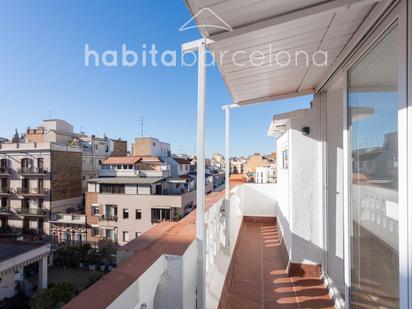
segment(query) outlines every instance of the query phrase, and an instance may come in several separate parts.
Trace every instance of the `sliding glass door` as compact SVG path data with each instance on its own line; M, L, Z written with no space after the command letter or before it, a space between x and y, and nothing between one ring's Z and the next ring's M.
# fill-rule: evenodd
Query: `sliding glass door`
M398 25L393 25L348 72L348 120L351 143L351 175L350 190L351 226L352 231L351 240L352 271L351 276L351 308L399 308L399 220L398 161L398 146L399 72L398 68L399 58Z

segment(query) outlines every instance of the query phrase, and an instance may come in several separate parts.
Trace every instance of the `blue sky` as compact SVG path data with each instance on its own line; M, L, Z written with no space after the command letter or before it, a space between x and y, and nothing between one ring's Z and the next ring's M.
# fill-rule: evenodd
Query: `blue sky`
M21 132L29 126L35 127L52 112L52 117L64 119L74 125L76 131L82 130L89 134L101 135L105 133L110 137L127 139L130 143L133 137L140 134L138 118L144 116L144 134L172 143L172 151L193 153L196 139L196 113L197 77L196 68L180 67L170 68L160 67L84 67L84 45L88 44L93 49L101 53L108 49L120 51L123 43L131 49L141 50L143 44L156 44L159 49L180 49L181 44L201 37L196 29L179 33L178 28L191 17L183 0L126 0L122 1L94 0L64 0L60 1L44 0L33 1L3 0L0 4L0 105L2 109L0 124L0 136L11 137L15 127ZM232 114L232 150L234 155L245 155L255 152L268 153L275 150L275 140L265 135L273 114L309 106L310 96L234 110ZM224 113L220 106L229 103L231 99L217 68L209 68L207 80L206 149L207 154L224 151Z

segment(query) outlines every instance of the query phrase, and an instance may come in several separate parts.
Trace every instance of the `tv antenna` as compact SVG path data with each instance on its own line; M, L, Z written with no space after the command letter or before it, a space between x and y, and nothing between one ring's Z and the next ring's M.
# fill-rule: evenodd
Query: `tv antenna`
M140 136L143 137L144 135L144 117L142 117L144 116L140 117L139 122L138 120L140 127Z

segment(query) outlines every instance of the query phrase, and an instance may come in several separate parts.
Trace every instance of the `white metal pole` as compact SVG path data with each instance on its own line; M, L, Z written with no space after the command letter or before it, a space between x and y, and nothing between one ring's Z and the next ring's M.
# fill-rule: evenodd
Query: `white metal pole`
M198 269L197 292L197 308L204 309L206 304L205 282L206 270L205 259L206 237L204 220L205 202L205 152L204 148L205 138L205 112L206 90L206 57L205 53L206 49L206 41L201 41L198 47L198 96L197 131L197 200L196 223L196 235L198 247Z
M225 244L228 248L230 245L230 188L230 106L225 106L225 124L226 122L225 131L225 201L224 205L225 209Z
M230 198L230 107L226 105L225 110L226 129L225 134L225 199L228 201Z

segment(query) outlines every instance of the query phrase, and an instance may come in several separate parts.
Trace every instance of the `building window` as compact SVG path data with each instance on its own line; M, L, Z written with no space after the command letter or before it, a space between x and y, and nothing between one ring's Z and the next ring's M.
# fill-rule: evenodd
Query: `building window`
M105 237L106 239L114 241L115 240L114 237L114 230L112 229L106 229L105 232Z
M154 223L158 223L162 221L170 221L171 215L171 210L169 209L164 209L152 208L151 211L151 218L152 224Z
M98 237L99 235L99 228L97 227L92 227L91 232L92 237Z
M286 149L282 151L282 168L284 169L288 169L288 149Z
M128 240L129 242L129 232L127 231L123 231L123 241L127 242Z
M373 300L372 307L387 307L398 308L402 307L399 297L400 278L409 275L403 269L403 258L400 259L399 235L404 231L398 227L403 211L400 202L404 195L399 192L400 181L399 176L404 172L399 170L396 162L399 152L398 144L404 143L404 137L398 136L398 126L400 134L403 130L403 125L399 126L401 108L399 103L403 92L401 73L399 69L399 51L403 46L400 34L404 31L395 23L353 66L348 72L348 118L352 166L350 174L352 178L349 183L351 218L349 227L352 232L348 241L351 247L349 254L354 262L351 271L351 286L356 288L351 291L349 307L359 308L366 300ZM357 110L366 108L370 111L360 118ZM345 288L345 281L339 285ZM381 274L382 269L389 270Z
M125 192L125 185L105 184L101 184L100 187L100 193L104 193L119 194L124 194Z
M8 166L8 160L6 159L1 159L0 162L0 168L7 168Z
M43 172L44 165L43 160L43 158L38 158L37 161L37 167L39 172Z
M98 216L99 214L99 206L93 206L92 205L91 210L93 216Z
M142 218L142 213L141 209L136 209L136 220L141 220Z
M141 232L135 232L135 238L138 238L141 234Z
M44 200L43 199L39 199L38 202L38 208L41 209L42 209L44 204Z
M123 219L128 219L129 217L129 210L126 208L124 208L123 211Z

